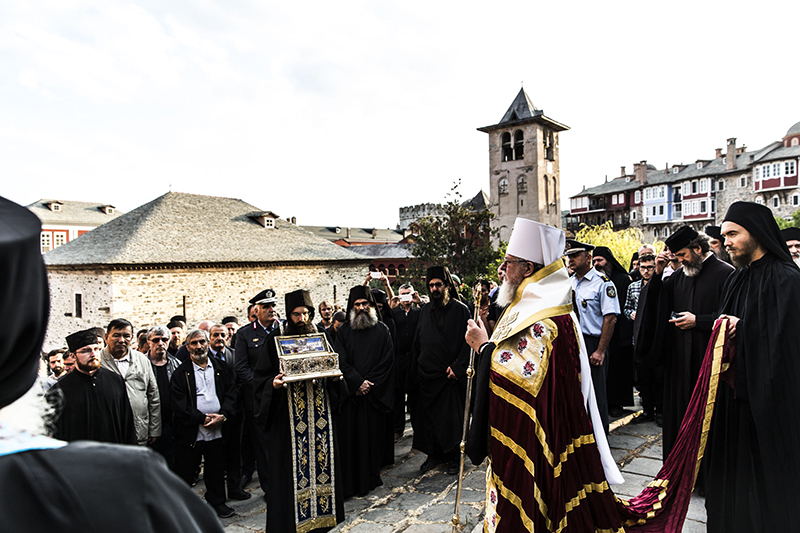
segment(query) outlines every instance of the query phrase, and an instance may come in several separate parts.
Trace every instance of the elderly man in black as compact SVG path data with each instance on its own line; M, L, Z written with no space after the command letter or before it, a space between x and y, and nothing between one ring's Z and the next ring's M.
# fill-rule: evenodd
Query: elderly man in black
M340 367L350 394L343 402L341 407L339 439L342 452L343 490L345 497L364 494L381 485L380 468L384 464L386 427L393 406L394 386L393 364L394 360L393 346L389 329L380 319L371 290L364 286L355 286L350 291L347 310L348 320L336 333L335 351L340 355Z
M413 446L429 456L420 468L423 473L444 462L448 462L447 473L453 475L458 474L459 444L461 440L466 392L466 370L468 366L470 349L465 340L465 335L470 314L468 308L459 299L458 292L447 267L433 266L427 270L426 279L431 301L422 307L413 347L409 379L415 381L412 420L414 432Z
M186 345L191 356L174 371L170 384L170 397L173 415L173 426L175 441L175 472L190 485L200 462L204 458L204 479L206 486L206 500L222 519L233 516L236 512L225 504L225 457L222 433L222 426L233 413L236 394L233 373L224 362L208 354L208 337L205 331L197 329L187 334Z
M644 306L636 313L644 313L638 340L648 340L636 345L637 353L650 363L663 363L665 367L664 391L663 456L665 460L674 445L696 383L714 322L717 317L724 284L734 268L719 259L710 251L707 236L698 233L689 226L682 226L666 240L666 245L683 265L664 281L662 275L669 259L667 250L657 255L655 272L640 298L645 298ZM697 481L699 488L703 486L703 472Z

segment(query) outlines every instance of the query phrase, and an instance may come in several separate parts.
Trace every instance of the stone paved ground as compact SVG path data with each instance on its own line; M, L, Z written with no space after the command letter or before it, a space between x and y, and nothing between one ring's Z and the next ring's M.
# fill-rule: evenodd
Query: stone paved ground
M419 475L419 468L426 456L411 448L410 426L395 448L396 464L383 470L382 477L384 485L364 497L354 497L345 501L346 520L332 531L339 533L451 533L456 488L456 476L446 475L443 465L423 475ZM621 467L625 480L624 484L613 487L616 494L624 498L637 495L656 474L661 467L661 430L654 423L630 424L633 411L629 411L627 415L611 424L609 442L613 456ZM460 508L460 532L474 533L481 531L485 483L485 465L475 467L467 460L465 467L465 478ZM258 482L254 481L246 488L254 497L243 502L228 502L237 512L236 516L222 521L227 533L243 533L264 532L266 523L266 506ZM705 532L706 514L703 498L695 494L692 498L683 531L687 533ZM204 490L202 479L195 488L201 494Z

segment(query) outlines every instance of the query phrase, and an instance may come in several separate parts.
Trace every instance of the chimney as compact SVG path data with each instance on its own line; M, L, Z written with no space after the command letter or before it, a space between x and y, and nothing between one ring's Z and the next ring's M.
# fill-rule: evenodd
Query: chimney
M723 157L722 156L722 149L720 148L716 148L715 151L715 159Z
M296 225L296 217L291 217L291 223L295 225Z
M736 155L745 153L746 149L746 145L742 145L741 147L737 148L736 153L738 154Z
M346 238L349 239L351 238L351 228L349 227L348 226L346 234Z
M729 138L727 141L726 167L726 170L732 170L736 168L736 138Z
M646 160L642 160L639 164L634 164L635 176L636 181L642 184L647 184L647 164Z
M372 238L375 239L377 238L377 229L373 228L372 231Z
M605 183L609 182L608 181L608 175L605 175Z
M621 177L624 177L626 174L626 168L625 166L621 166Z

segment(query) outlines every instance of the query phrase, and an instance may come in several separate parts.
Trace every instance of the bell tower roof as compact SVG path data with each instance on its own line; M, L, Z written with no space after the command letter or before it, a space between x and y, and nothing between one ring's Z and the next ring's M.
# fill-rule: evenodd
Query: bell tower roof
M502 118L499 123L494 125L478 128L479 131L488 132L501 127L506 127L510 125L518 125L534 122L540 122L546 124L555 131L561 131L568 130L569 127L555 121L544 115L543 110L538 110L522 87L519 92Z

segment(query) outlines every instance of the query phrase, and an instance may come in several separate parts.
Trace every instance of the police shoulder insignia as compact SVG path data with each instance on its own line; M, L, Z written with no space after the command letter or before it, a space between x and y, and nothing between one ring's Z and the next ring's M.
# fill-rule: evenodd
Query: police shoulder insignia
M610 285L609 285L606 290L608 297L612 298L616 297L616 292L614 286Z
M606 275L602 274L600 275L601 279L605 282L610 282L611 280Z

